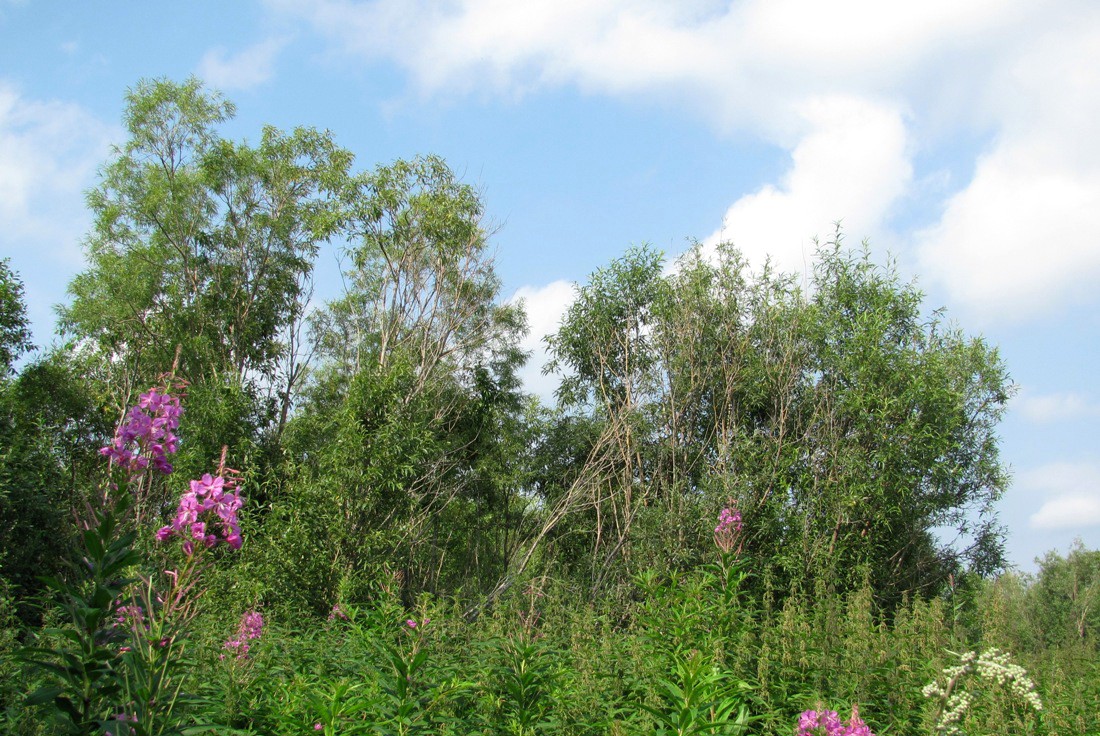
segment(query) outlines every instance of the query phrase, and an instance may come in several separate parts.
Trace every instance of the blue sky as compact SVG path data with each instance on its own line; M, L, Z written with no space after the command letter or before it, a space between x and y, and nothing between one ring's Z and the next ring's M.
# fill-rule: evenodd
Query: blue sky
M931 0L921 3L779 0L454 0L444 3L410 0L289 2L83 3L0 0L0 252L22 276L38 344L51 340L54 304L65 300L65 284L82 266L80 242L89 225L82 196L122 133L119 122L125 90L144 77L197 75L238 103L238 115L224 134L256 141L262 124L329 128L363 168L422 153L438 153L484 196L507 295L526 297L532 325L530 387L545 394L551 387L538 373L541 335L552 331L577 282L633 244L648 242L674 256L691 240L732 239L756 265L768 256L787 271L806 272L815 235L827 237L839 219L851 244L867 238L877 259L888 256L964 329L999 345L1019 391L1002 426L1004 456L1015 478L1001 505L1012 563L1030 571L1034 557L1078 538L1100 548L1100 389L1096 385L1100 314L1100 4L1068 0ZM320 273L335 273L335 253L325 252Z

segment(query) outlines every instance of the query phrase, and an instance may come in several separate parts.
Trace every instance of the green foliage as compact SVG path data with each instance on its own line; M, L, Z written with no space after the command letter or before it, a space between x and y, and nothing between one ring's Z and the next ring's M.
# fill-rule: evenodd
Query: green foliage
M124 491L111 496L108 504L94 511L94 518L82 534L84 549L80 575L74 583L51 577L45 582L59 597L59 606L67 616L67 627L45 632L60 638L63 643L57 648L29 648L22 653L24 660L48 673L53 683L32 693L26 702L30 705L51 705L51 714L65 734L97 734L117 713L116 707L122 700L125 682L121 675L122 646L127 641L125 631L114 624L117 603L133 580L125 576L140 559L132 547L136 532L122 530L119 525L130 505L130 496Z
M59 354L46 355L24 365L16 376L9 376L14 359L30 345L22 299L22 285L0 260L0 530L0 579L11 586L20 618L29 621L38 618L30 602L44 589L38 577L58 573L66 561L66 541L73 536L67 513L80 496L93 468L87 448L107 431L107 424L97 412L97 403L72 362Z
M79 340L91 340L98 352L126 371L118 378L138 387L171 368L176 349L182 345L180 376L194 382L204 377L246 378L252 371L271 376L285 346L280 343L280 330L302 314L304 288L318 244L332 234L339 218L330 201L342 190L351 156L334 145L329 135L302 128L288 134L268 127L255 148L221 139L216 128L233 116L233 105L192 78L181 85L164 80L141 81L128 95L124 120L130 139L105 167L100 185L88 195L95 223L86 244L90 267L69 286L75 302L62 310L62 327Z
M335 145L330 134L302 128L287 133L267 126L254 146L227 140L218 131L234 114L234 106L193 78L180 84L165 80L142 80L127 96L124 122L129 138L103 167L99 185L87 195L94 225L84 244L89 267L70 283L71 303L60 309L60 325L118 413L167 372L191 384L190 420L182 469L206 468L228 444L230 464L239 465L253 455L252 446L262 430L280 431L305 377L299 339L317 248L337 231L341 219L339 202L348 184L351 154Z
M9 266L9 259L0 259L0 377L5 377L13 370L14 364L21 354L33 347L23 296L23 284Z
M111 156L89 201L88 268L73 281L62 319L67 348L11 371L30 341L18 278L0 261L0 724L12 733L98 732L127 705L138 734L191 727L229 734L481 734L790 733L801 710L856 707L877 734L929 733L937 708L920 694L960 650L1010 650L1035 679L1043 716L1019 712L994 689L980 692L966 724L976 732L998 732L1004 721L1057 734L1098 732L1097 553L1080 547L1046 558L1037 577L1000 574L1002 538L991 508L1007 482L994 431L1012 388L995 349L923 311L923 294L887 266L834 240L822 246L807 287L769 268L753 273L732 245L692 249L670 270L651 248L636 248L591 275L548 344L562 381L555 410L521 393L523 305L502 303L481 198L437 157L418 157L359 173L327 132L265 128L254 145L221 137L234 106L197 82L141 81L126 98L127 141ZM144 487L128 522L99 517L87 531L72 528L71 511L99 498L96 454L123 408L169 370L190 383L176 469L197 478L222 452L240 471L246 546L232 561L213 554L186 612L156 599L168 556L149 541L185 480ZM345 243L345 293L307 316L314 257L330 240ZM262 609L268 626L245 657L224 646L242 612ZM744 514L741 536L717 551L714 516L733 504ZM148 629L113 625L112 610L138 599L150 614ZM37 623L45 572L62 606ZM962 546L945 546L933 529L957 530ZM24 688L57 717L26 705ZM27 641L29 662L8 656Z
M681 736L712 733L731 734L746 733L748 721L747 710L736 684L732 689L727 682L731 678L716 667L707 665L703 656L696 652L685 659L676 658L673 679L660 679L655 690L662 702L657 708L643 703L639 706L650 713L658 725L654 733Z
M67 547L61 543L73 535L67 513L85 476L84 462L74 450L81 447L84 433L89 427L88 409L68 373L48 363L35 363L25 367L16 380L0 379L0 526L6 530L0 541L0 573L11 586L21 604L20 616L29 621L36 617L28 602L44 589L38 577L58 573L67 559L57 553Z
M504 727L504 732L516 736L527 736L555 728L558 724L552 707L558 676L554 661L559 655L550 648L543 637L532 636L530 632L490 642L494 663L489 670L487 684L495 690L496 717Z
M590 474L573 504L580 519L593 512L603 525L588 528L592 558L603 558L595 579L605 580L615 558L627 569L639 550L660 549L671 528L679 531L676 548L682 551L686 521L733 498L746 512L748 551L773 563L785 580L811 584L816 577L850 590L868 576L877 596L895 606L904 594L936 592L965 567L985 575L1002 565L1002 543L992 508L1008 480L999 458L995 428L1012 388L995 350L921 313L922 294L911 284L901 284L895 268L875 266L869 256L844 249L838 237L820 249L810 288L803 293L789 277L749 273L739 254L727 244L706 255L699 246L681 258L675 273L663 274L660 256L647 249L633 250L591 276L550 341L554 369L565 372L559 398L600 425L600 435L587 458ZM969 546L952 548L938 542L933 529L954 527ZM655 523L639 523L656 509Z
M1033 629L1042 632L1045 644L1055 646L1076 643L1090 643L1095 647L1100 636L1100 550L1088 550L1078 539L1065 558L1051 550L1041 561L1037 580L1029 590L1028 608L1037 619Z
M384 565L401 570L405 600L410 603L420 591L488 588L505 572L516 544L524 505L517 495L526 475L513 454L525 451L524 407L515 373L524 358L515 345L525 322L521 309L495 303L499 288L480 221L482 206L472 188L459 182L441 160L433 157L395 163L354 179L343 212L345 231L351 239L346 294L319 313L313 328L323 362L309 386L302 411L288 425L284 441L291 457L299 464L303 488L275 501L276 519L309 514L319 521L307 530L329 570L309 574L318 581L352 580L362 571ZM301 512L301 493L327 510ZM304 555L294 557L293 565L317 565Z

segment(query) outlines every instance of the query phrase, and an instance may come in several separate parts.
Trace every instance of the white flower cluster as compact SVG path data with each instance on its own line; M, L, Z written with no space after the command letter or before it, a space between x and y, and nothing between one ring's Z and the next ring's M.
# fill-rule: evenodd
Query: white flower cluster
M990 680L994 680L1001 685L1008 685L1013 693L1029 704L1037 711L1041 711L1043 707L1040 699L1035 690L1035 685L1022 667L1011 662L1011 654L994 649L989 649L980 656L975 665L979 676Z
M922 688L922 694L928 698L938 698L942 704L936 727L937 733L950 736L959 732L959 725L972 703L972 696L962 687L955 693L956 688L965 676L976 671L980 677L1008 686L1012 692L1038 712L1042 710L1042 703L1035 689L1035 685L1022 667L1011 662L1011 654L992 648L979 655L972 651L959 655L960 663L943 669L944 684L938 679Z
M972 701L972 696L964 690L950 696L947 700L942 713L937 722L937 730L946 736L951 736L959 732L958 724L970 708Z

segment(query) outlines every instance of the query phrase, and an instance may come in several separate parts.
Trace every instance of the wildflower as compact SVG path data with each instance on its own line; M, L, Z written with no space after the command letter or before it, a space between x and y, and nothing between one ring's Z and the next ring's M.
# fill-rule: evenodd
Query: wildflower
M414 619L410 619L406 621L406 625L411 629L415 629L417 627L417 623Z
M735 550L740 552L740 536L742 529L742 520L740 512L734 504L722 509L719 515L718 523L714 531L715 543L723 553L727 554Z
M844 732L844 736L875 736L867 725L859 716L857 707L853 706L847 729Z
M110 720L119 722L118 731L119 735L134 733L134 729L126 724L133 723L137 723L138 719L135 714L118 713ZM112 731L106 731L107 736L112 736Z
M137 628L148 629L148 624L145 623L144 610L141 605L136 604L131 605L120 605L116 610L116 614L115 621L111 628L127 625L133 628Z
M1010 691L1036 711L1041 711L1043 707L1033 682L1022 667L1011 662L1010 654L991 647L980 655L973 651L959 655L959 664L945 668L943 672L944 684L937 680L930 683L922 689L922 694L928 698L940 699L940 710L937 718L936 732L948 736L959 732L959 725L965 717L973 702L972 695L960 686L964 678L972 673L1003 686L1007 685Z
M843 724L837 712L830 710L816 711L808 710L800 714L797 726L796 736L875 736L859 716L857 707L853 707L851 716L847 725Z
M178 450L178 439L174 433L178 427L182 410L179 399L166 391L151 390L139 396L139 403L127 412L126 420L118 429L111 443L100 449L100 454L108 458L113 464L123 468L132 476L141 473L151 464L154 469L164 474L169 474L174 470L166 457Z
M250 649L250 642L261 637L264 623L262 615L256 611L243 613L235 638L224 642L224 648L236 652L237 659L245 659Z
M319 731L323 729L323 725L319 722L316 722L313 727L314 731Z
M221 530L220 539L236 550L241 548L242 542L237 512L243 506L243 501L235 490L235 479L204 474L201 479L190 481L190 490L181 497L176 515L171 523L158 530L155 535L157 540L163 542L176 535L190 538L184 543L184 552L190 556L193 551L193 540L209 547L216 546L220 536L213 530Z
M337 619L344 620L348 620L348 615L341 605L342 604L337 603L332 608L328 617L329 622Z

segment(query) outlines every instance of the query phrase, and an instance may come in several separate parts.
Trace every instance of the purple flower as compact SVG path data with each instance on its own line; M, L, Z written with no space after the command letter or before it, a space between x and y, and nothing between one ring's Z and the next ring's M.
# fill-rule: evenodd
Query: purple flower
M262 615L258 612L254 611L245 613L241 622L241 630L245 637L249 639L256 639L260 637L262 633L264 623Z
M742 521L740 512L734 505L722 509L719 515L718 523L714 531L715 543L724 554L735 550L740 553L740 536L742 528Z
M264 621L262 615L257 611L250 611L243 614L235 638L225 642L224 647L235 652L238 660L246 657L250 648L250 641L258 639L262 636Z
M811 710L804 711L799 717L795 736L874 736L867 725L860 719L857 708L853 707L851 716L848 725L844 725L836 711L826 710L820 712Z
M173 469L166 456L177 451L178 440L174 434L179 425L179 418L182 412L178 398L165 391L152 390L140 396L138 405L131 407L126 415L127 419L118 429L111 443L101 449L100 454L109 458L112 464L125 469L131 476L140 474L151 464L159 473L170 474Z
M237 513L244 503L235 491L235 484L232 478L204 474L201 479L189 481L190 490L181 497L175 517L171 523L157 531L156 539L163 542L176 535L202 542L206 547L214 547L220 539L235 550L241 548L242 540Z

